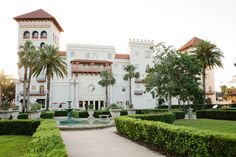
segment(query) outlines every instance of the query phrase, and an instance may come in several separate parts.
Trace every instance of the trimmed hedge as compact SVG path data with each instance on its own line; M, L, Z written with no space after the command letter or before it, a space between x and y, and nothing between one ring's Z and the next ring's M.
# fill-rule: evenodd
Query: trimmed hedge
M28 152L23 156L25 157L67 157L67 152L65 148L65 146L61 137L59 129L57 127L56 121L54 120L41 120L41 124L40 125L37 129L37 131L33 134L33 138L29 144Z
M175 117L176 121L178 119L184 119L185 117L185 111L173 111L174 115L175 113Z
M79 118L87 118L89 117L88 112L89 111L72 111L72 117ZM111 111L105 110L95 110L94 115L92 115L96 118L99 118L99 115L110 115L111 117L110 112ZM126 110L122 110L124 111L121 111L121 116L123 116L128 114Z
M181 126L177 126L160 122L148 121L126 117L116 117L115 120L116 127L119 133L126 136L131 139L137 141L141 141L153 145L168 155L171 155L183 157L194 157L194 156L198 157L202 156L207 157L236 157L236 134L226 134L215 132L200 130L188 127Z
M215 119L226 120L236 120L236 110L228 110L218 109L216 110L200 110L196 112L196 115L198 119L203 118Z
M68 112L69 111L63 110L59 110L61 111L58 110L56 111L54 111L54 115L55 117L58 116L67 116Z
M40 118L43 119L53 119L54 117L54 112L46 111L45 113L45 111L41 113Z
M193 104L189 105L172 105L171 108L174 109L178 109L186 111L189 109L190 106L193 110L194 111L206 109L210 109L215 105L213 104L208 105L206 104L200 104L202 105L196 104ZM168 105L161 105L163 106L158 106L158 109L168 109Z
M0 135L30 135L30 136L35 132L37 127L39 126L40 122L39 120L1 120L0 123Z
M19 113L18 117L16 118L19 119L28 119L28 113Z
M175 119L175 115L172 113L163 113L159 114L143 114L129 115L128 117L141 119L142 120L157 121L159 121L171 124L172 123L173 123Z

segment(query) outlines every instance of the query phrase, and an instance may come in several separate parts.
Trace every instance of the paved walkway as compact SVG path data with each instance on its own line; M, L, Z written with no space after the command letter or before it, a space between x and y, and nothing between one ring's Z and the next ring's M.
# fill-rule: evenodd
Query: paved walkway
M145 147L135 143L131 141L116 134L116 129L117 128L114 127L110 128L94 130L72 131L61 131L62 137L66 146L69 156L70 157L164 157L166 156L160 154L160 153L153 151Z

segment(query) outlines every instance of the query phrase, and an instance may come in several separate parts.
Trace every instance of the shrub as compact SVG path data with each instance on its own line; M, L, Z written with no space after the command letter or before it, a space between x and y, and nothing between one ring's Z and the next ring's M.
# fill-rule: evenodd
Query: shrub
M0 123L0 135L31 135L35 132L37 127L39 126L40 122L39 120L7 120L1 120Z
M89 104L88 107L90 109L94 109L94 105L93 104Z
M123 116L115 118L116 128L120 134L124 135L133 140L147 143L153 145L162 151L169 155L177 156L182 157L194 157L194 156L198 157L202 156L207 157L236 157L236 134L227 134L219 133L212 131L208 131L200 130L188 127L181 126L177 126L161 122L148 121L127 117L121 117Z
M69 111L63 110L59 110L61 111L54 111L54 116L67 116L68 112Z
M170 123L170 124L174 122L175 118L175 115L172 113L162 113L160 114L143 114L129 115L128 117L141 119L142 120L157 121L165 122L166 123Z
M32 104L31 107L31 111L34 111L41 110L42 105L41 104L36 102L37 103Z
M19 119L28 119L28 113L19 113L18 117L16 118Z
M110 104L109 107L111 109L120 109L120 108L117 104L113 103L114 104Z
M10 106L11 105L7 102L3 102L2 105L1 105L3 110L8 110Z
M205 118L214 119L229 120L236 120L236 110L230 110L218 109L214 110L216 109L212 110L200 110L196 112L197 119L198 118Z
M159 113L168 112L168 109L140 109L136 110L136 113L139 114L148 114ZM173 109L171 110L175 115L175 119L184 119L185 117L185 112L177 109Z
M54 112L46 111L47 112L42 112L40 116L40 118L45 119L53 119L54 117Z
M67 153L62 139L60 135L60 132L55 121L56 120L42 120L40 125L37 129L37 131L33 134L33 138L30 143L29 145L28 152L23 156L26 157L67 157Z
M179 119L184 119L185 117L185 112L183 111L177 111L177 110L172 112L175 114L175 118L176 120Z
M205 109L209 109L213 107L215 105L211 104L207 105L208 104L192 104L190 105L172 105L171 108L174 109L178 109L182 110L187 111L188 108L189 110L190 106L193 110L194 111ZM168 109L168 106L166 105L161 105L163 106L159 106L158 109Z

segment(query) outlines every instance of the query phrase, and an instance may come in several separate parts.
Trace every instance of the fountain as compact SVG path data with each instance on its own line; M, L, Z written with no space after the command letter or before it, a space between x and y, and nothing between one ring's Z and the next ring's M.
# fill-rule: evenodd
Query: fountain
M67 101L68 103L68 108L66 109L68 113L67 115L67 119L65 120L60 121L61 124L70 123L70 124L75 123L79 123L82 121L72 119L72 111L75 109L71 108L71 102L73 101Z

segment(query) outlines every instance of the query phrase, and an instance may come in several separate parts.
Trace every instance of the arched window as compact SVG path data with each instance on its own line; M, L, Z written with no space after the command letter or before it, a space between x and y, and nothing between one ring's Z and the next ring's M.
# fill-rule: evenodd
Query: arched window
M47 32L46 31L42 31L41 34L41 38L45 39L46 37L47 39Z
M29 39L30 38L30 34L29 31L25 31L23 35L24 40L25 39Z
M46 45L45 44L43 41L40 45L40 48L42 48Z
M39 93L41 94L44 93L44 86L42 84L39 89Z
M32 36L33 39L37 39L38 37L38 32L37 31L33 31Z

